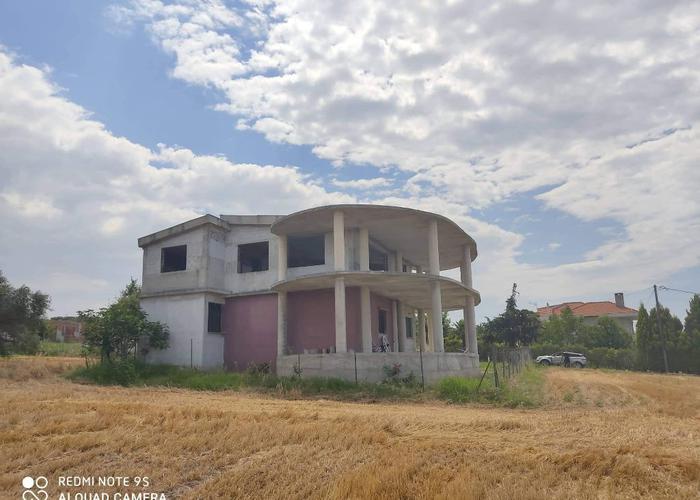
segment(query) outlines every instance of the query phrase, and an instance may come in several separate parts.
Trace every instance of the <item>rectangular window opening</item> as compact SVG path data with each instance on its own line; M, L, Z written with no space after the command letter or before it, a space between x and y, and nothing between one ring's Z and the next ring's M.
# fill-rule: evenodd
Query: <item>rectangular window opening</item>
M369 266L371 271L388 271L388 255L377 248L371 245L370 244L369 253Z
M299 236L288 236L288 268L325 265L325 237L322 233L317 235Z
M378 312L378 333L381 334L386 334L387 332L387 311L382 309L381 308Z
M208 333L222 333L222 304L213 302L208 302Z
M161 273L180 271L186 270L187 256L187 245L178 245L180 246L165 247L161 249Z
M268 240L263 242L260 242L238 245L238 273L258 272L269 270L269 244Z
M406 337L409 338L413 338L413 335L414 321L412 317L406 317L405 320Z

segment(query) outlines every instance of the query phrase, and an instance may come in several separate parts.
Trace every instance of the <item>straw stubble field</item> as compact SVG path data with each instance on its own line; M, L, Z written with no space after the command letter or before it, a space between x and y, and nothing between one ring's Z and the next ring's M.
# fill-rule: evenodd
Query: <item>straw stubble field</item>
M552 369L547 370L547 401L538 409L516 409L449 405L432 401L417 403L347 403L323 400L291 400L246 393L222 392L215 393L161 388L99 387L68 382L59 374L76 361L43 358L0 361L0 491L8 498L21 498L21 479L25 476L47 476L51 486L58 476L149 476L152 491L163 492L170 498L614 498L698 498L700 494L700 378L605 371Z

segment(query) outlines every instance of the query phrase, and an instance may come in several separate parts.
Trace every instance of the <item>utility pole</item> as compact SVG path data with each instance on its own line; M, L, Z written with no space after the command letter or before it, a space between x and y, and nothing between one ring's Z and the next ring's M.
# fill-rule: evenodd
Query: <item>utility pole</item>
M669 373L669 368L666 347L666 339L665 332L662 331L661 322L661 310L658 297L657 285L655 283L653 286L656 304L656 313L657 327L661 336L663 357L665 372Z

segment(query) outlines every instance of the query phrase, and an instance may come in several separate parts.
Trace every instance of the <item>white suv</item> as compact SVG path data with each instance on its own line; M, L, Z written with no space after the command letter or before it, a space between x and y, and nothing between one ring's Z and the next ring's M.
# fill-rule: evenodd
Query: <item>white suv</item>
M568 366L579 368L584 368L587 364L587 360L584 354L571 352L561 352L550 355L539 356L535 359L537 363L544 366L555 365L567 366L567 357L568 359Z

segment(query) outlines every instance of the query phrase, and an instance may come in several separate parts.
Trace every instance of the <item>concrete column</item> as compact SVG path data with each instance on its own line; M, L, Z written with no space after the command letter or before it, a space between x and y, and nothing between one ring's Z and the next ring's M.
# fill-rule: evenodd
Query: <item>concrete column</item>
M398 315L398 304L396 300L392 300L392 315L393 319L392 340L393 345L392 350L394 352L398 352L399 325L402 320L405 328L405 320Z
M362 352L372 352L371 312L371 302L370 289L366 286L361 286L360 291L361 301L360 305L361 313L361 328Z
M278 297L277 320L277 355L280 356L287 354L287 292L278 292L277 297Z
M461 272L461 279L462 283L471 288L472 286L472 280L471 257L471 249L469 245L465 245L463 254L462 258L462 262L460 270Z
M478 354L478 349L476 331L474 297L468 296L465 302L465 306L463 310L465 333L465 348L468 353ZM463 261L461 267L461 280L467 287L472 288L471 250L469 245L464 245Z
M417 331L416 335L418 338L420 343L420 347L421 351L426 352L426 336L425 327L426 329L425 313L423 309L418 309L418 320Z
M466 298L466 306L464 309L465 341L465 347L469 353L478 354L478 350L476 330L475 319L475 312L474 299L471 295Z
M403 272L403 257L402 252L396 250L395 255L395 271L398 272Z
M433 329L434 347L434 352L443 352L444 348L442 324L442 307L440 282L437 279L431 283L431 321ZM440 276L440 269L438 239L438 224L436 219L432 219L429 224L428 235L429 273L434 276Z
M428 229L428 245L429 267L429 273L435 275L439 275L440 273L439 251L438 242L438 224L436 219L432 219L429 224Z
M434 352L434 339L433 335L432 314L428 311L426 314L426 327L427 331L426 348L426 352Z
M344 215L342 211L339 210L334 212L333 217L334 265L334 269L337 271L343 271L346 269L345 262L345 234Z
M400 301L398 301L397 306L397 314L400 319L398 323L398 348L399 352L406 352L407 348L407 340L406 335L405 320L402 319L405 317L405 312L403 303Z
M367 228L360 228L359 233L359 255L360 271L369 271L369 236Z
M283 236L278 236L278 256L277 271L278 269L277 277L278 281L286 280L287 272L287 239L286 235L281 235Z
M335 346L337 354L347 352L346 318L345 286L345 282L343 277L337 277L335 280L335 290L334 294L335 298Z
M287 354L287 292L278 292L277 325L277 355L280 356ZM287 237L283 235L278 237L278 252L277 275L278 281L286 280L287 276Z

